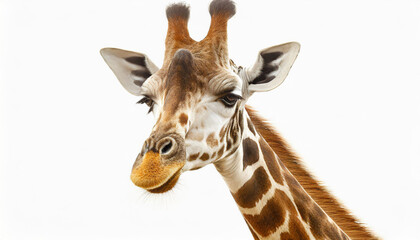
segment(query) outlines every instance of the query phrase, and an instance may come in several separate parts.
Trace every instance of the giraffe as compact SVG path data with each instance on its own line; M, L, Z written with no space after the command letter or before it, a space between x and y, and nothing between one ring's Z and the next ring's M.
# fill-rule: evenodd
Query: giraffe
M171 4L166 10L168 26L165 44L164 61L160 69L145 54L113 48L103 48L101 54L124 88L130 93L141 98L137 103L146 104L157 120L149 136L146 140L132 167L131 179L134 184L152 193L163 193L173 189L182 173L213 164L225 181L247 224L254 239L376 239L376 237L354 217L314 178L275 130L251 108L245 104L254 93L268 91L277 87L284 81L300 50L300 45L294 41L260 50L254 66L246 68L237 66L229 59L227 45L227 22L236 13L235 4L230 0L213 0L209 7L211 18L210 28L205 38L198 42L191 38L188 31L189 7L182 3Z

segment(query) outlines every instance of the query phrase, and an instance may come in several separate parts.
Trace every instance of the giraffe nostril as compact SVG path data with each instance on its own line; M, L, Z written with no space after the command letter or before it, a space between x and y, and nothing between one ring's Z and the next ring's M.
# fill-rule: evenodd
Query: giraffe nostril
M171 140L168 141L164 144L162 146L160 152L163 156L164 155L170 152L170 151L173 145Z

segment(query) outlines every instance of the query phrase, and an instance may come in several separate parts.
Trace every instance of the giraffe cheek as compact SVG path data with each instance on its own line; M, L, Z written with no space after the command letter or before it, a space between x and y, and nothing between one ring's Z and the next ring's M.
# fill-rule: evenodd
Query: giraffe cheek
M145 154L140 164L135 164L132 170L131 177L132 182L137 186L147 190L153 193L160 193L168 191L174 187L180 175L184 162L179 162L167 163L163 164L160 154L152 151Z

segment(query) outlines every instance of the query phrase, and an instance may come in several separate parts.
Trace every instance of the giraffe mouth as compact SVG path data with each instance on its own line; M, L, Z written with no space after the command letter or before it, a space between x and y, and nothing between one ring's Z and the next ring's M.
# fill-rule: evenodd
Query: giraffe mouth
M146 190L152 193L163 193L168 191L172 189L176 184L181 174L181 168L176 172L165 182L161 185L155 188L149 189Z
M132 170L131 177L132 182L137 186L142 188L152 193L163 193L168 191L172 189L176 184L181 174L182 169L185 163L182 161L172 162L168 164L162 163L160 154L153 152L148 152L143 156L139 155L138 159L142 159L140 164L135 163Z

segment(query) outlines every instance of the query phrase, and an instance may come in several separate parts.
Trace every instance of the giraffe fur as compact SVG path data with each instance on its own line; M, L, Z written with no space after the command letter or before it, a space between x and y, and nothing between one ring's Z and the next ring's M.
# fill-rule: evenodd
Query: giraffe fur
M210 26L206 37L199 41L192 39L188 33L189 6L182 3L171 4L166 10L168 23L163 64L159 69L145 54L112 48L101 49L101 53L107 63L125 89L133 95L144 97L138 102L147 105L157 121L133 165L131 179L135 185L153 193L163 193L172 189L185 171L197 170L212 163L225 181L255 240L256 239L377 239L363 226L359 225L356 219L335 200L303 166L300 161L276 132L250 108L246 106L247 100L256 92L270 91L282 84L300 51L300 45L295 42L286 43L261 50L254 65L250 67L237 67L229 57L227 43L228 20L236 14L235 2L228 0L214 0L209 7L211 18Z

